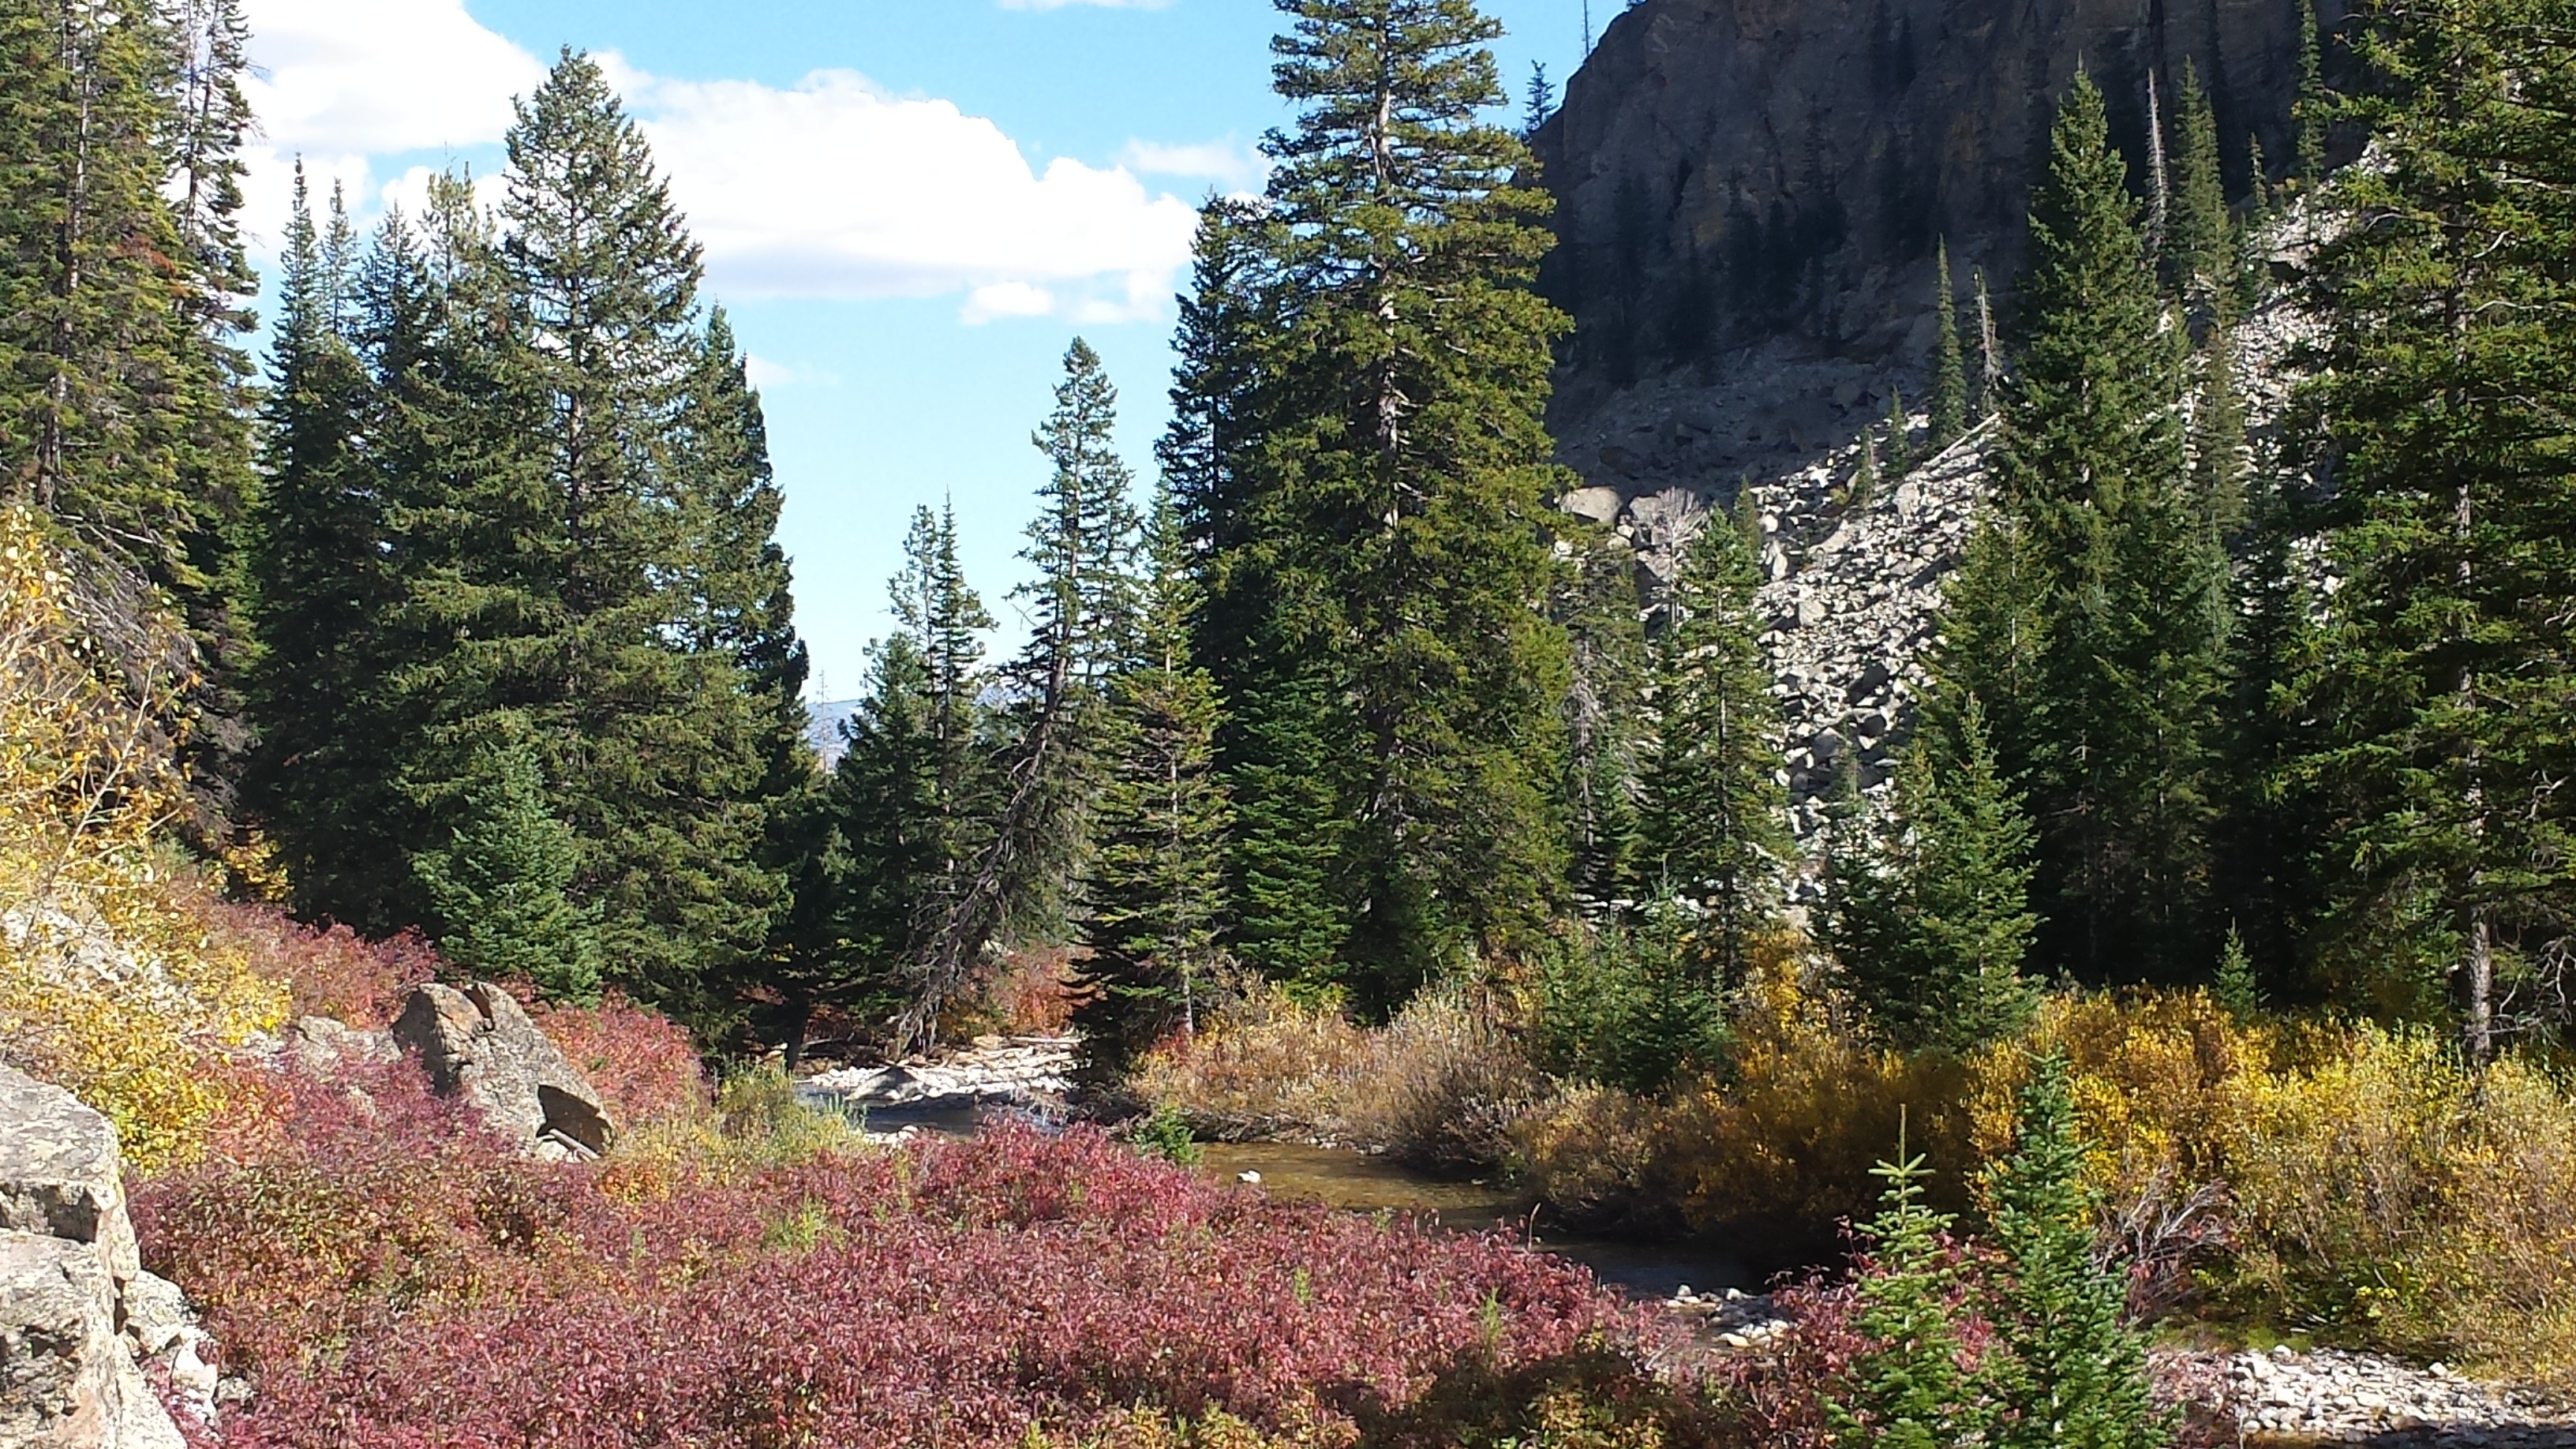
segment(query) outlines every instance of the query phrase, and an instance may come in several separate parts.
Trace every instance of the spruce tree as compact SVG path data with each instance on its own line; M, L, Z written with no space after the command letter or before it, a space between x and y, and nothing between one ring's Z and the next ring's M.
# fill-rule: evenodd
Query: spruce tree
M2015 1153L1990 1170L1985 1182L1994 1241L2003 1254L2005 1271L1993 1314L2004 1348L1988 1378L2000 1408L1992 1440L2003 1449L2151 1449L2172 1442L2171 1428L2152 1403L2143 1338L2125 1322L2126 1282L2118 1264L2103 1265L2094 1253L2099 1197L2082 1180L2084 1150L2076 1127L2069 1069L2062 1054L2036 1059L2031 1080L2022 1092Z
M342 246L329 246L313 215L300 167L286 236L260 467L265 481L245 528L250 619L262 646L244 681L250 708L262 731L244 778L244 798L280 849L300 912L378 932L404 924L389 898L408 894L410 868L402 850L408 806L396 783L395 692L384 628L404 592L390 548L397 524L366 446L369 420L377 410L374 382L353 338L362 322L349 306L354 280L340 273ZM335 200L329 225L341 232L347 223Z
M2314 188L2325 180L2327 168L2327 126L2334 107L2323 82L2322 39L2315 0L2293 0L2299 19L2299 76L2293 104L2294 145L2292 175L2303 188Z
M2232 539L2247 521L2247 489L2249 466L2246 405L2238 376L2238 353L2234 328L2221 321L2213 323L2198 363L2201 375L2193 408L2190 437L2191 489L2209 526L2221 540Z
M1638 897L1675 896L1697 912L1703 967L1721 982L1741 981L1754 940L1773 920L1790 851L1772 671L1758 641L1762 626L1757 610L1758 567L1742 530L1721 512L1712 517L1683 555L1675 585L1672 612L1657 643L1653 707L1655 747L1644 771Z
M1972 1378L1961 1366L1962 1340L1953 1320L1951 1301L1961 1272L1948 1236L1954 1219L1924 1203L1925 1159L1907 1155L1901 1134L1897 1162L1880 1164L1872 1173L1887 1182L1878 1213L1859 1231L1868 1257L1854 1284L1858 1308L1851 1321L1866 1345L1853 1356L1825 1407L1828 1423L1840 1449L1950 1449L1982 1442L1991 1415Z
M2241 931L2232 925L2225 939L2211 990L2212 999L2240 1025L2250 1025L2260 1013L2261 994L2254 968Z
M1525 87L1521 134L1524 141L1531 140L1555 111L1555 91L1550 81L1544 61L1533 61L1530 77Z
M1955 592L1941 667L1952 688L1985 704L2006 777L2025 793L2042 833L2039 899L2051 956L2092 979L2144 974L2180 977L2206 958L2200 916L2207 895L2217 713L2223 680L2225 558L2189 485L2180 403L2184 379L2180 339L2165 317L2098 91L2080 75L2063 102L2053 136L2050 171L2034 194L2020 366L2007 381L1995 462L2003 538L1973 547Z
M232 227L242 114L233 87L240 68L237 27L193 35L194 6L112 5L98 0L27 0L0 14L0 250L0 494L38 507L92 554L181 604L211 668L229 668L237 647L221 591L229 567L228 538L250 486L243 361L235 344L250 283ZM219 694L195 702L226 707Z
M1901 761L1890 819L1876 833L1863 829L1860 849L1845 848L1838 833L1823 934L1879 1030L1901 1047L1964 1053L2013 1036L2029 1023L2036 993L2022 973L2038 921L2028 906L2034 830L2000 773L1973 698L1931 732L1948 739L1919 741Z
M1488 44L1500 31L1467 0L1278 0L1291 29L1275 43L1277 88L1301 116L1265 144L1276 163L1257 243L1255 312L1271 329L1260 347L1257 438L1210 575L1208 656L1243 661L1220 676L1239 711L1259 694L1267 721L1245 713L1234 739L1308 748L1328 766L1339 852L1328 868L1352 988L1363 1006L1383 1011L1468 954L1531 939L1563 890L1562 834L1557 817L1566 644L1544 609L1555 572L1543 521L1561 482L1542 423L1552 343L1567 324L1529 285L1548 243L1545 195L1521 183L1529 155L1518 137L1479 118L1502 98ZM1285 859L1323 837L1299 786L1265 800L1289 760L1228 750L1248 853ZM1269 909L1246 864L1246 911ZM1278 717L1291 700L1315 710L1301 721ZM1298 831L1296 840L1261 839L1274 825Z
M437 918L437 936L447 959L472 978L531 982L548 1000L581 1002L597 997L603 963L590 918L566 897L577 868L578 845L570 828L552 814L534 749L519 722L494 718L495 736L478 746L444 813L454 820L446 843L421 854L413 863Z
M2223 322L2232 300L2232 232L2222 170L2215 116L2189 59L2185 61L2176 119L2179 141L2174 168L2173 207L2164 240L2162 267L2168 285L2198 323Z
M1963 348L1957 320L1957 303L1953 287L1945 238L1936 251L1936 341L1928 450L1937 455L1967 431L1969 401Z
M1574 556L1562 582L1556 613L1570 641L1571 685L1564 703L1568 748L1565 795L1571 885L1577 900L1596 908L1620 896L1631 883L1638 831L1639 743L1649 669L1648 649L1636 581L1636 557L1632 548L1607 529L1587 529L1576 535Z
M2576 893L2576 803L2560 785L2576 766L2576 640L2575 484L2565 463L2574 344L2559 323L2576 167L2557 119L2576 98L2576 53L2560 6L2545 0L2500 0L2491 6L2394 11L2365 52L2382 84L2352 103L2383 164L2341 174L2326 194L2349 224L2317 257L2312 286L2332 303L2320 354L2319 410L2336 489L2325 509L2328 572L2336 579L2300 711L2329 724L2297 776L2333 803L2332 857L2343 864L2332 931L2378 962L2412 960L2447 978L2465 1056L2484 1063L2497 1049L2514 972L2560 948Z
M1900 389L1891 387L1889 416L1887 420L1888 444L1882 464L1888 476L1900 479L1912 471L1914 464L1910 421Z
M1214 680L1193 661L1189 635L1194 589L1177 515L1166 498L1158 503L1149 532L1150 565L1137 658L1114 680L1101 753L1107 772L1091 832L1094 849L1079 936L1093 953L1083 972L1100 993L1076 1014L1094 1064L1117 1068L1174 1029L1193 1030L1220 957L1219 934L1228 916L1225 843L1231 812L1214 760L1219 711Z
M1022 591L1033 636L1004 676L1013 697L1006 722L1012 737L1001 769L1007 786L986 843L926 941L923 987L899 1025L898 1048L927 1043L943 1006L970 987L985 951L1006 928L1060 923L1067 881L1079 865L1084 820L1099 786L1098 736L1109 675L1130 656L1135 625L1137 520L1129 495L1133 477L1115 450L1116 394L1096 354L1078 337L1068 351L1053 411L1032 441L1053 466L1022 556L1038 574Z

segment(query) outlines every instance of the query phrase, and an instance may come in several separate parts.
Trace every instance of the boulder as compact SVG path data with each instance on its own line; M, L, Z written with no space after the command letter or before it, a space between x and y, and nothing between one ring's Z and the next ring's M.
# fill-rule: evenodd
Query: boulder
M1559 502L1560 509L1566 513L1595 523L1608 524L1618 519L1626 505L1624 495L1616 488L1595 486L1574 490L1564 495Z
M598 1093L506 991L486 983L459 989L434 983L413 989L391 1032L399 1048L417 1053L439 1095L461 1097L478 1108L493 1125L543 1156L584 1158L605 1152L615 1128Z
M112 1124L65 1092L0 1067L0 1449L183 1449L183 1438L139 1370L128 1322L168 1308L138 1265L135 1238L121 1190L121 1157Z
M308 1074L326 1076L348 1065L397 1061L402 1054L389 1031L356 1029L329 1018L309 1015L297 1021L285 1034L284 1054L291 1065Z

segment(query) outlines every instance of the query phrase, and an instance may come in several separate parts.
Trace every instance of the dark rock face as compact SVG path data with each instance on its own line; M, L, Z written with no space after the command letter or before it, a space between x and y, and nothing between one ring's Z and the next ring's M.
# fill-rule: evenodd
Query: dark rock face
M2300 0L1647 0L1619 16L1536 141L1546 183L1558 198L1560 244L1545 285L1578 321L1551 417L1567 463L1630 496L1678 485L1728 497L1739 483L1801 470L1887 413L1891 386L1920 408L1933 344L1934 251L1946 236L1961 298L1982 268L2004 306L2021 258L2028 183L2043 158L2053 106L2081 65L2106 91L2117 139L2144 176L2150 75L2169 109L2187 59L2212 97L2232 194L2247 192L2249 139L2258 140L2275 173L2291 152ZM2328 27L2341 20L2342 0L2322 0Z

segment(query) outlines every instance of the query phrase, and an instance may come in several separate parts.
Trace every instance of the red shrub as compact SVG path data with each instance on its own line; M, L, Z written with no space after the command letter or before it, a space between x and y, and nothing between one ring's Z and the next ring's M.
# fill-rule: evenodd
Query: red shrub
M343 925L321 929L300 924L275 907L206 899L196 905L214 927L244 943L258 973L289 988L292 1015L329 1017L363 1029L389 1026L410 986L439 976L443 961L418 934L406 933L386 942L368 942Z
M1218 1408L1276 1432L1397 1416L1463 1371L1520 1376L1560 1361L1634 1365L1655 1332L1577 1269L1493 1239L1444 1236L1266 1200L1141 1157L1088 1130L1052 1138L1028 1129L775 1170L749 1182L688 1180L636 1204L599 1191L594 1169L541 1167L516 1158L392 1068L368 1076L364 1110L340 1086L286 1085L297 1130L269 1137L267 1150L149 1184L136 1197L149 1260L207 1305L211 1326L260 1393L225 1429L229 1446L438 1449L496 1446L1017 1445L1031 1431L1085 1434L1140 1406L1186 1416Z
M515 984L509 989L527 1004L532 1018L600 1092L615 1119L624 1128L694 1113L710 1101L709 1085L701 1059L687 1031L671 1019L610 992L596 1007L550 1005L538 1000L533 990Z

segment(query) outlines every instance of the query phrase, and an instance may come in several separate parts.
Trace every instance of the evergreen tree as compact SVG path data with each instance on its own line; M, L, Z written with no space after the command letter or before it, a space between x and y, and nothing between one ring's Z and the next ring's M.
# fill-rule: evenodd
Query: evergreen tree
M1116 394L1096 354L1078 337L1069 348L1053 411L1032 441L1053 465L1023 556L1039 576L1022 589L1033 637L1005 675L1013 697L1005 792L988 841L927 940L923 988L899 1024L899 1049L927 1042L942 1008L970 985L988 947L1007 926L1060 921L1067 880L1078 867L1084 820L1099 785L1098 732L1110 673L1131 656L1135 623L1137 520L1129 495L1133 477L1114 449Z
M504 719L495 719L496 735L477 749L451 803L456 823L445 844L422 854L413 862L439 920L441 949L453 964L476 979L531 982L549 1000L584 1001L596 998L603 964L590 919L566 897L576 871L578 846L571 830L551 813L535 751L523 730Z
M2365 53L2382 84L2351 104L2385 164L2344 173L2326 193L2352 224L2319 254L2312 285L2332 302L2320 356L2320 412L2336 490L2326 507L2328 572L2338 580L2300 706L2330 729L2298 774L2333 803L2332 857L2343 866L2334 921L2376 959L2419 962L2451 986L2464 1054L2477 1063L2492 1057L2515 978L2563 948L2576 898L2576 803L2561 786L2576 766L2576 640L2575 479L2566 466L2575 343L2560 323L2576 167L2557 119L2576 98L2576 48L2557 0L2499 0L2485 6L2394 10Z
M889 585L897 631L871 646L867 693L843 728L846 748L819 794L790 807L790 899L762 983L778 997L789 1056L799 1057L808 1024L818 1007L840 1007L870 1021L895 1019L918 1000L929 943L963 893L964 879L986 849L992 803L990 744L983 734L981 635L992 622L958 568L953 516L917 508L904 545L904 564Z
M1103 754L1109 767L1092 832L1095 846L1080 934L1093 953L1084 973L1101 993L1076 1014L1095 1064L1119 1068L1173 1029L1192 1030L1219 957L1218 934L1228 914L1225 842L1231 812L1214 764L1219 707L1212 677L1192 660L1189 633L1194 590L1177 516L1166 498L1156 508L1149 535L1151 566L1138 657L1115 681Z
M1879 1212L1861 1230L1868 1256L1854 1286L1858 1303L1852 1325L1867 1341L1842 1374L1839 1390L1828 1397L1826 1412L1836 1443L1844 1449L1946 1449L1982 1442L1990 1414L1961 1363L1962 1342L1953 1321L1951 1301L1961 1273L1948 1234L1954 1219L1924 1203L1925 1159L1907 1155L1901 1136L1896 1163L1883 1163L1872 1173L1886 1181Z
M1555 94L1544 61L1534 61L1526 88L1521 134L1525 141L1532 138L1555 112Z
M2293 104L2294 145L2292 175L2303 187L2312 188L2324 182L2327 170L2327 126L2334 105L2323 84L2322 38L2314 0L2293 0L2299 19L2299 78Z
M2222 321L2232 300L2231 228L2214 114L2190 61L2185 60L2177 114L2179 145L2175 158L2172 214L2164 238L2162 265L2167 284L2197 321Z
M2004 1449L2150 1449L2172 1442L2170 1427L2152 1403L2143 1338L2125 1323L2126 1281L2119 1265L2098 1263L2095 1247L2098 1196L2082 1183L2083 1146L2077 1134L2068 1065L2061 1054L2039 1058L2021 1096L2016 1152L1991 1170L1985 1182L1994 1238L2006 1261L1995 1319L2005 1348L1992 1374L1994 1397L2004 1409L1992 1440Z
M2001 383L2004 371L1993 307L1986 277L1980 267L1975 274L1975 302L1980 352L1980 365L1974 409L1979 420L1995 415L2001 404Z
M1953 287L1945 238L1936 251L1936 341L1928 449L1937 455L1967 431L1969 403L1964 354L1956 314L1957 303Z
M2213 981L2212 996L2216 1003L2241 1025L2250 1025L2260 1013L2261 995L2251 958L2240 930L2232 925L2225 940Z
M1839 832L1823 933L1880 1031L1905 1050L1932 1048L1961 1053L2010 1038L2028 1024L2036 1004L2034 989L2021 973L2038 922L2028 907L2034 830L1999 773L1978 706L1971 698L1950 722L1906 752L1898 773L1891 820L1856 850L1843 847Z
M1906 410L1900 389L1892 388L1887 426L1889 436L1884 465L1887 475L1901 479L1913 470L1914 459L1912 450L1910 418Z
M1556 822L1566 645L1545 609L1554 567L1542 523L1561 482L1542 423L1552 345L1566 323L1529 285L1548 242L1545 196L1515 180L1530 164L1520 139L1478 117L1502 99L1488 44L1500 31L1466 0L1279 0L1291 30L1275 43L1277 87L1301 118L1266 143L1274 161L1252 308L1272 332L1259 345L1257 437L1209 572L1211 629L1201 644L1242 715L1228 751L1247 854L1284 862L1326 837L1339 848L1328 869L1352 988L1364 1006L1383 1011L1469 952L1532 938L1561 891L1563 833ZM1338 832L1324 836L1286 756L1234 752L1263 740L1325 762ZM1280 936L1246 861L1247 940ZM1290 700L1316 710L1300 721L1279 717Z
M1578 534L1572 565L1564 575L1556 614L1569 638L1572 685L1566 696L1565 719L1569 747L1565 789L1571 883L1577 899L1595 907L1620 896L1632 882L1638 829L1639 743L1648 673L1647 645L1637 588L1635 551L1604 528Z
M2247 478L2249 470L2246 406L2239 381L2235 330L2222 321L2212 324L2199 364L2201 375L2193 409L2190 439L2191 489L2209 526L2220 540L2232 538L2247 521Z
M1881 474L1875 426L1864 426L1860 440L1860 457L1846 496L1847 507L1856 510L1867 506L1876 500L1880 488Z
M250 282L232 227L240 135L238 27L192 35L193 6L114 5L98 0L22 0L0 16L0 245L0 490L47 513L91 552L181 603L211 667L229 667L236 644L219 592L229 565L225 541L249 489L249 441L241 382L246 366L234 344Z
M2190 488L2181 419L2182 356L2144 252L2119 155L2110 145L2100 92L2080 76L2059 110L2049 173L2034 195L2021 367L2007 380L1995 466L2006 535L1973 547L1955 591L1942 668L1952 689L1985 704L2006 778L2026 794L2042 834L2039 901L2052 956L2093 979L2140 974L2184 975L2206 959L2199 923L2208 885L2217 707L2223 681L2225 559Z
M354 282L339 271L346 246L328 245L314 218L299 166L293 213L285 235L261 465L265 482L246 527L251 620L262 645L244 683L261 734L243 781L245 797L281 850L299 911L375 931L401 924L385 907L387 894L408 894L409 863L400 850L406 806L394 780L397 744L388 725L394 690L382 629L404 589L388 547L396 527L365 446L368 420L377 407L373 380L351 337L359 324L347 305ZM347 223L335 197L329 226L342 233Z
M1753 940L1773 918L1790 850L1771 668L1759 645L1758 568L1742 531L1721 513L1712 519L1684 553L1676 582L1673 611L1658 641L1653 703L1656 746L1644 772L1639 898L1674 895L1699 914L1701 952L1706 969L1720 981L1741 981Z

